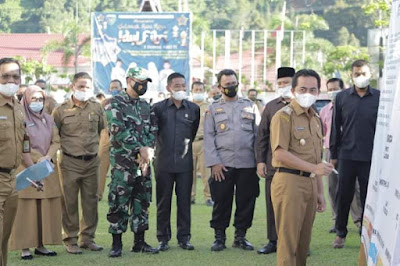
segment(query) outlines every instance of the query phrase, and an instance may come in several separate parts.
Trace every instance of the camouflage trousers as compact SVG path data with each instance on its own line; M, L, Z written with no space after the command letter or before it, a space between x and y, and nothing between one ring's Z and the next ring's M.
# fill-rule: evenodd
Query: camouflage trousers
M131 230L136 233L144 231L148 229L148 208L151 201L152 184L150 174L147 176L142 176L138 168L137 164L133 164L130 169L122 169L114 166L111 171L111 181L109 185L109 193L108 197L109 211L107 215L107 220L110 222L109 233L114 234L120 234L127 231L128 220L130 222ZM148 172L150 173L150 168Z

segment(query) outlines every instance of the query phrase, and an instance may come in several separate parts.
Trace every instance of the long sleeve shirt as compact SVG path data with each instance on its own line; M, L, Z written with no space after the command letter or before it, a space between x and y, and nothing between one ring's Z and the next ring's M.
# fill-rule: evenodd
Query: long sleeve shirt
M193 166L192 143L195 138L199 126L200 118L200 107L193 103L183 99L182 104L178 109L171 99L166 99L153 105L153 110L157 119L158 128L158 132L156 140L156 149L155 170L172 173L177 173L191 171L193 170Z
M353 85L353 87L340 92L337 96L335 102L331 136L330 137L330 150L332 159L339 159L361 161L370 161L372 157L373 144L378 110L379 104L380 92L370 87L364 96L360 98Z
M261 116L261 121L258 129L256 141L256 159L257 163L267 163L267 175L272 178L276 170L272 166L272 155L270 141L270 126L273 116L281 109L289 103L285 102L283 98L279 97L269 102L265 107L263 112Z

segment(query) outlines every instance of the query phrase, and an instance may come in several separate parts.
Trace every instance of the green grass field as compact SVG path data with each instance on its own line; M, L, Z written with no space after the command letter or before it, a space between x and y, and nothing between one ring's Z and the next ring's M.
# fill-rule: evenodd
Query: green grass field
M57 257L48 258L35 256L32 261L21 261L19 252L9 252L8 265L62 266L67 265L83 265L87 266L94 265L98 266L107 265L219 265L276 265L276 254L268 255L259 255L254 251L245 251L231 248L234 230L231 225L227 231L227 248L224 252L214 253L209 250L214 239L213 230L208 226L211 215L211 207L206 206L203 199L201 182L199 178L197 186L198 190L196 204L192 206L192 237L191 242L195 247L195 251L188 251L180 249L175 238L170 241L170 250L156 255L130 253L133 242L133 233L127 232L124 236L124 252L122 257L112 259L108 257L111 241L111 236L108 232L108 224L106 220L107 203L104 198L99 205L99 224L96 236L96 242L106 248L100 252L84 251L83 255L71 255L66 252L63 246L48 246L58 253ZM317 214L314 226L311 245L312 254L308 261L308 265L338 265L342 266L357 265L359 246L359 236L355 226L349 221L349 232L344 249L336 250L331 247L335 235L327 233L332 224L330 206L325 213ZM266 242L266 215L264 195L264 180L260 180L261 193L257 201L253 225L248 232L247 238L257 249L262 247ZM150 209L150 229L146 234L146 241L153 246L157 246L156 231L156 217L155 196L153 193L153 202ZM176 207L173 203L171 226L174 237L176 234Z

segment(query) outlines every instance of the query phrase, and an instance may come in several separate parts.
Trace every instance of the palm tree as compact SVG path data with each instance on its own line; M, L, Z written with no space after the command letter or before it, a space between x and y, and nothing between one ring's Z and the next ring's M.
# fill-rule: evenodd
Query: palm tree
M42 52L45 58L47 57L50 52L59 51L63 51L63 56L62 58L64 67L67 67L73 57L74 69L76 74L78 71L78 59L79 55L83 54L84 50L91 50L89 49L85 49L89 47L91 38L90 36L80 38L82 30L82 27L74 21L70 21L64 25L62 30L63 40L54 40L49 42L42 48Z

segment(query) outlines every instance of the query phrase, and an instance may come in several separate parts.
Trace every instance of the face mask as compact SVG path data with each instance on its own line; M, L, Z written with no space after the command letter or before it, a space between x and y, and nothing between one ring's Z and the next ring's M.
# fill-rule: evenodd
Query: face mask
M140 96L146 93L147 89L147 82L143 84L140 84L136 82L135 83L133 87L133 90Z
M358 78L353 78L354 85L358 88L363 89L367 88L370 83L370 82L369 78L366 77L362 75L360 76L356 77Z
M91 98L93 97L93 92L92 90L86 91L81 91L77 90L74 92L74 96L78 101L85 102Z
M300 94L296 93L296 99L300 106L304 108L308 108L312 106L316 101L317 100L317 96L313 95L309 93Z
M330 91L329 90L328 95L332 102L333 101L335 100L337 95L340 91Z
M18 94L17 97L18 101L21 102L23 95L22 94Z
M0 93L6 96L6 97L10 97L14 96L17 91L18 91L19 87L19 85L12 83L9 83L5 84L0 84Z
M250 100L254 102L258 99L257 98L252 96L248 97L249 99Z
M226 96L232 98L230 97L235 97L237 94L238 89L238 85L233 85L228 87L224 87L220 86L223 88L223 92Z
M203 93L193 93L192 96L193 96L193 100L199 102L201 102L205 100L205 94Z
M290 85L287 86L282 88L277 88L276 92L278 95L280 97L288 99L288 98L290 99L294 98L294 97L291 91L292 86Z
M121 92L118 90L112 90L111 93L112 96L115 96L119 94Z
M32 111L36 113L38 113L42 111L43 107L43 102L31 102L29 106Z
M184 91L174 91L172 94L172 96L175 100L180 101L184 100L186 97L186 92Z

